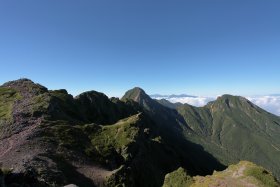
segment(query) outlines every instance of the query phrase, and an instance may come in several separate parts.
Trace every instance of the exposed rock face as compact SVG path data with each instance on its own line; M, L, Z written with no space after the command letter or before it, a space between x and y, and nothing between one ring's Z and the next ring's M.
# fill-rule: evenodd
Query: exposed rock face
M159 186L165 172L169 171L177 161L171 158L157 163L153 162L161 156L167 158L168 153L163 150L163 146L160 142L160 136L154 128L154 122L145 114L141 113L142 109L137 103L129 100L124 102L114 98L111 100L104 94L92 91L84 93L74 98L64 90L49 91L45 88L26 79L5 83L1 88L14 92L19 95L12 100L10 122L2 129L3 135L0 141L0 160L3 168L13 167L14 174L18 173L24 176L29 173L30 177L36 179L36 183L30 182L30 185L36 186L51 185L60 186L72 183L81 186L98 186L106 184L110 186L121 184L136 186L152 181ZM138 172L138 168L144 167L151 170L144 173ZM158 176L159 180L154 180L154 176ZM6 97L0 100L3 104ZM162 167L163 162L169 163Z
M81 186L115 186L119 185L132 186L162 186L165 175L179 167L185 168L189 176L210 174L215 170L221 170L225 168L224 164L232 163L239 159L250 159L267 167L278 175L279 167L277 147L280 143L279 134L280 119L266 112L241 97L224 96L202 108L198 108L187 105L180 105L171 109L150 98L141 88L135 88L127 92L121 100L114 98L109 99L106 95L95 91L85 92L74 98L64 90L50 90L27 79L21 79L6 83L0 87L0 158L1 168L14 168L11 172L2 176L2 183L11 184L11 180L21 185L25 184L31 186L64 186L70 184ZM257 160L249 153L245 151L248 144L254 154L260 152L268 158ZM254 132L254 135L250 135L246 138L248 132ZM241 131L245 136L239 137ZM256 141L260 139L264 140L262 142ZM240 141L248 143L243 145ZM274 150L270 151L272 145ZM231 141L233 146L229 146Z

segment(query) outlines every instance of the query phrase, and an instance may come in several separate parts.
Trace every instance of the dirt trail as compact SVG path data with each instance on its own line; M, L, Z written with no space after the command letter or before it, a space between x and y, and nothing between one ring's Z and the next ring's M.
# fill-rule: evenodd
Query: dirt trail
M2 160L2 159L5 155L11 151L17 150L20 146L21 145L25 143L26 139L41 122L41 120L38 120L37 123L36 123L32 125L27 127L22 131L2 140L1 139L0 146L0 160Z
M22 145L26 143L26 141L27 137L32 134L37 126L40 125L42 121L42 117L35 118L33 117L26 117L26 115L30 113L31 110L32 112L32 105L29 103L32 103L32 99L35 95L34 93L29 90L28 86L24 85L24 81L27 82L30 80L26 80L22 79L22 80L5 83L7 87L16 89L20 94L21 95L21 99L15 101L13 105L12 116L13 121L12 122L9 126L8 128L12 130L10 131L12 132L6 133L6 136L0 137L0 161L4 157L10 152L15 151L17 151L21 144Z

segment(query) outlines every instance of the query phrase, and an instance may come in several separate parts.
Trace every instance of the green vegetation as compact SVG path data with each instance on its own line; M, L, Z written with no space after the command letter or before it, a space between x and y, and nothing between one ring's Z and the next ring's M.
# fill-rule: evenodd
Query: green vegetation
M242 160L248 160L259 164L269 169L280 179L280 149L279 147L280 139L279 135L280 131L280 118L271 114L270 114L256 106L244 98L236 96L225 95L210 103L204 107L194 107L189 105L185 105L178 108L178 112L183 116L185 121L198 136L189 135L188 131L184 132L186 138L201 145L221 162L226 165Z
M21 97L19 93L13 89L10 88L0 87L0 119L3 120L10 121L12 117L12 113L13 105L15 101L20 99Z
M130 145L136 141L139 131L139 127L136 126L139 121L139 116L142 114L138 114L128 118L120 120L116 124L105 126L100 126L95 124L77 125L71 125L66 121L56 120L58 121L48 121L44 122L47 126L43 133L44 133L44 137L48 140L57 142L57 145L63 147L74 150L84 152L94 160L99 162L102 164L108 164L108 160L114 162L120 163L124 159L128 158L127 149Z
M97 160L102 163L114 162L121 163L123 159L127 159L129 155L128 156L127 150L130 145L135 142L139 132L139 129L136 124L139 120L139 114L138 114L122 120L121 120L115 124L107 126L103 126L95 132L90 134L91 143L90 147L85 150L88 155L95 155L96 158L100 158Z
M139 115L134 115L134 116L121 120L115 124L113 125L107 126L103 126L100 133L96 134L92 139L92 143L96 148L102 152L101 150L106 150L106 147L111 146L118 150L123 148L127 146L131 143L134 142L136 137L139 130L139 128L133 125L139 120Z
M54 143L58 148L60 147L67 152L60 154L67 158L68 152L67 150L71 151L71 155L74 152L84 153L95 163L97 163L103 167L114 171L113 175L108 178L108 186L115 186L124 184L127 186L135 186L135 181L145 186L151 184L158 186L163 182L164 173L162 171L166 164L174 167L174 166L177 161L172 158L169 158L170 152L165 152L165 145L161 143L162 141L160 136L153 136L152 130L148 127L149 123L143 114L139 113L139 114L123 119L112 125L101 126L96 124L76 125L71 125L66 121L47 121L41 126L45 127L44 132L44 142ZM122 165L122 170L115 170L121 167ZM147 172L138 172L145 170Z
M55 125L51 127L52 134L54 132L55 137L59 138L59 144L62 146L83 146L78 141L77 143L77 138L81 139L86 136L87 136L91 143L96 149L100 151L101 155L103 149L105 153L111 146L118 150L126 146L135 141L134 139L137 134L137 128L130 126L131 124L129 122L131 119L126 120L122 120L122 121L110 126L98 126L94 124L82 125L75 125L75 126L67 124L63 124L66 121L57 121L62 124L59 125Z
M250 184L258 186L278 186L277 182L269 172L255 165L245 162L230 166L224 172L216 172L212 174L213 170L222 170L227 165L241 160L249 160L257 163L267 168L278 177L280 176L280 137L280 118L264 111L243 98L226 95L221 97L204 107L194 107L189 105L173 104L163 100L158 102L150 98L142 89L138 88L128 91L122 99L114 98L109 99L106 95L93 91L84 93L74 98L64 90L57 90L51 91L29 80L25 79L8 83L0 88L0 124L11 119L13 108L18 114L15 125L10 128L0 132L6 135L8 131L19 132L23 129L27 130L23 133L23 143L18 151L12 147L9 151L17 151L14 155L30 154L23 147L34 148L41 154L27 163L13 163L13 159L10 159L11 165L19 165L23 168L31 166L37 171L38 177L49 184L64 184L78 174L82 182L89 184L93 181L104 182L111 186L212 186L224 186L228 184L234 186L240 186ZM19 103L17 108L13 107L15 100L26 99ZM10 148L13 139L4 143L4 147ZM33 128L27 129L35 123L40 124ZM78 157L80 162L76 163ZM43 168L43 172L38 172ZM171 171L175 171L167 175Z
M33 97L31 103L32 109L31 114L32 112L33 116L37 114L38 112L38 114L47 113L47 110L50 104L50 97L48 93L42 93L44 94L37 95Z
M220 186L230 186L241 187L246 186L269 187L276 187L280 185L272 176L272 175L261 167L247 161L242 161L235 165L230 165L226 170L219 172L214 172L213 175L205 176L206 177L199 176L195 176L194 179L194 183L190 186L193 187L197 187Z
M262 167L260 167L252 163L250 163L250 167L245 171L245 175L254 177L255 178L261 182L264 186L269 187L276 187L280 185L276 180L273 175Z
M180 167L175 171L166 175L165 178L164 182L163 187L189 187L194 182L192 177L188 175L185 169Z
M7 168L1 167L0 170L0 175L5 175L3 176L11 174L13 170L13 168Z

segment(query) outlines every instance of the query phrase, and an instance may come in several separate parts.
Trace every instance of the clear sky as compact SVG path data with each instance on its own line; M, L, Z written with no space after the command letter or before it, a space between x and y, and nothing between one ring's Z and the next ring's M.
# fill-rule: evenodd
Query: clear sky
M149 93L175 94L182 93L197 95L213 95L226 93L242 95L280 93L280 0L274 0L129 0L4 0L0 0L0 62L1 68L0 83L24 77L29 78L46 86L51 89L65 88L74 95L87 90L94 90L101 91L110 96L121 96L126 90L139 85Z

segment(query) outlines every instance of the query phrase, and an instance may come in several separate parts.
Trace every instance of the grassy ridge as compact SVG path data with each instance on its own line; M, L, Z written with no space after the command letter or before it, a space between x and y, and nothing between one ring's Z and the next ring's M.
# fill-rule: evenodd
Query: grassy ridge
M13 105L15 101L20 99L21 97L19 93L15 90L10 88L0 87L0 119L3 120L8 120L8 121L12 119L12 113Z
M247 161L242 161L235 165L230 165L225 171L215 172L211 175L205 176L198 176L190 177L185 169L180 168L173 172L166 175L165 180L163 187L177 187L181 186L188 187L198 187L221 186L228 186L241 187L246 186L269 187L278 187L280 184L272 175L272 174L263 168L252 163Z
M187 187L191 186L194 182L193 178L187 174L187 171L183 168L180 167L175 171L166 175L165 178L164 182L163 187L178 187L182 186Z
M273 173L269 172L262 167L260 167L252 163L248 163L248 165L250 165L244 172L246 176L251 176L258 180L260 185L261 183L263 186L270 187L276 187L280 185L276 180L272 174Z

